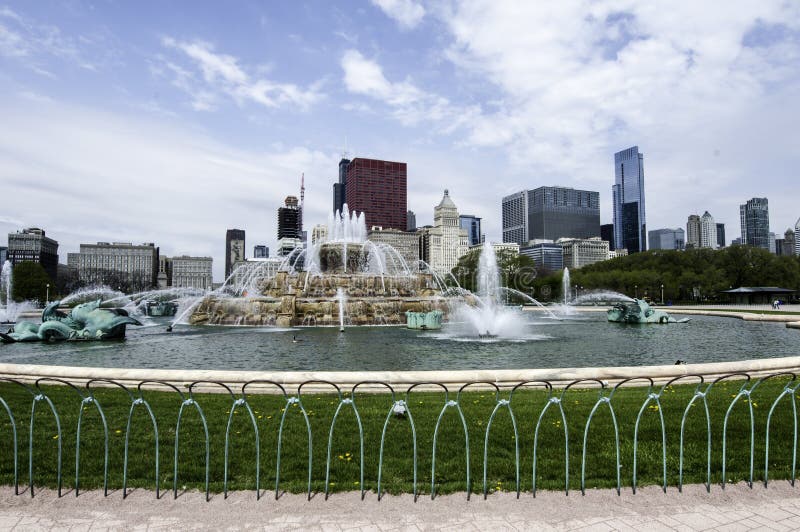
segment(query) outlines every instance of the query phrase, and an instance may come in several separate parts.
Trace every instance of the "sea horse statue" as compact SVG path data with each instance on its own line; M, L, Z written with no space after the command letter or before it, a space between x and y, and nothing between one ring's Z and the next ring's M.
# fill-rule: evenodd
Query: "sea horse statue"
M630 302L618 303L607 311L608 321L622 323L631 323L635 324L642 323L684 323L690 321L690 317L677 320L664 311L651 308L649 304L643 300L638 299L634 299Z
M21 321L6 333L0 333L0 340L4 343L46 341L88 340L100 340L121 339L125 337L127 325L143 325L137 320L129 316L125 309L116 309L100 308L101 300L97 300L75 306L68 315L58 310L60 301L55 301L45 307L42 313L42 324Z

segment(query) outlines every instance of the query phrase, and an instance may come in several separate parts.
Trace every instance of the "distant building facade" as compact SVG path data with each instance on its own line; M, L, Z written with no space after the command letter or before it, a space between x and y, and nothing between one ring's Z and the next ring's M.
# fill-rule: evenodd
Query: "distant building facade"
M722 248L726 247L726 240L725 223L716 223L717 239L717 248Z
M562 247L564 267L574 269L598 262L604 261L609 259L609 246L607 241L603 241L600 237L585 239L573 239L569 238L561 239L555 243Z
M411 232L417 230L416 223L416 217L414 211L408 210L407 213L407 220L406 231Z
M458 261L468 250L468 233L460 227L457 208L449 195L449 191L445 190L442 200L434 209L434 226L422 228L421 233L421 258L429 265L432 270L441 275L446 275L456 266Z
M355 158L347 164L345 191L346 202L351 212L356 211L364 213L367 227L377 226L402 230L407 230L407 163L363 158Z
M741 237L742 244L765 249L770 249L769 236L769 215L768 202L767 198L752 198L744 204L740 205L740 215Z
M685 247L685 233L683 229L679 228L665 228L663 229L652 230L648 232L648 241L649 249L654 250L683 250Z
M564 266L563 257L563 249L561 245L551 242L541 242L534 244L521 247L519 253L532 259L536 265L539 274L544 275L562 270Z
M770 232L769 234L768 243L768 249L770 253L775 254L776 254L776 236L774 232Z
M99 242L95 244L80 244L80 251L77 260L78 275L81 282L87 285L107 285L113 289L117 289L126 292L137 292L152 289L158 287L159 257L159 248L152 243L144 243L139 245L123 242Z
M32 262L39 263L44 269L53 281L57 280L58 272L58 242L46 236L45 231L39 228L28 228L17 232L8 234L8 247L6 253L6 258L14 266L22 262Z
M625 248L631 253L646 251L646 224L645 193L643 163L643 154L639 152L637 145L614 154L615 168L615 183L612 188L613 220L615 235L614 244L616 249Z
M172 258L172 287L193 288L203 290L210 290L212 287L212 271L213 261L212 257L202 257L178 256Z
M420 249L420 236L415 232L408 232L395 229L384 229L379 227L375 227L368 231L368 239L373 242L378 243L383 243L391 246L396 249L403 258L411 271L419 271Z
M790 228L785 231L784 236L781 254L787 256L791 256L795 254L796 241L797 234Z
M340 212L343 210L343 206L346 202L346 193L347 171L348 165L350 164L350 160L344 157L340 161L338 167L338 182L333 185L333 212Z
M245 261L245 231L240 229L228 229L226 232L226 243L225 274L225 279L228 278L233 270L233 266L236 262Z
M700 216L693 214L688 217L686 229L686 248L700 248L700 235L701 229Z
M800 256L800 218L799 218L796 223L794 231L795 237L795 250L794 248L795 255Z
M0 246L0 269L7 259L7 251L8 247Z
M502 238L503 242L515 242L521 245L525 244L530 240L528 237L529 232L528 227L528 193L523 191L506 196L502 200Z
M600 236L599 192L590 191L554 186L544 186L531 190L523 191L503 198L502 210L503 238L504 242L514 242L525 246L530 240L555 240L561 238L587 238Z
M599 193L590 191L554 186L543 186L527 192L528 196L528 233L527 240L542 239L576 238L580 239L600 236L600 224Z
M459 215L459 223L461 228L467 231L470 247L481 243L483 239L482 237L481 224L482 218L472 215Z
M613 223L610 224L602 224L600 227L600 235L601 239L609 242L609 246L610 250L615 250L614 233L614 227Z
M717 225L713 217L706 210L700 220L700 247L705 248L716 249L718 246L716 229Z
M313 245L318 243L327 241L328 237L328 225L318 224L312 228L312 234L311 241Z
M255 245L253 252L253 258L256 259L269 258L269 247L265 245Z
M286 196L284 206L278 208L277 215L277 239L288 238L300 239L302 230L300 223L300 218L301 214L298 197L292 196Z

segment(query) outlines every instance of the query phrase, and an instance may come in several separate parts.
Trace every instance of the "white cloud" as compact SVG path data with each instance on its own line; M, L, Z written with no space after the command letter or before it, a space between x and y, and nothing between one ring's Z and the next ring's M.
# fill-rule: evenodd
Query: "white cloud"
M391 108L393 116L406 125L416 125L422 122L431 122L438 125L442 132L451 132L478 114L479 110L473 107L459 107L452 104L447 98L421 90L409 80L392 82L387 79L378 63L364 57L358 50L347 50L341 59L341 66L344 72L344 80L347 90L352 93L364 95L382 102Z
M0 231L5 233L27 226L42 227L60 243L59 251L63 263L67 253L77 251L80 243L100 241L155 242L168 257L180 252L214 256L214 276L219 281L223 271L225 229L235 227L246 229L249 248L255 243L273 244L276 236L275 211L288 194L297 194L301 172L305 172L307 188L306 211L308 220L326 220L329 206L330 174L338 160L334 155L299 147L286 147L261 151L239 149L188 127L174 126L174 119L108 113L25 95L3 97L0 103L4 126L0 131L0 173L3 177L2 196L18 200L4 202Z
M162 58L163 67L171 72L173 85L190 95L192 107L197 110L212 110L222 95L232 99L239 105L249 102L271 108L283 106L291 106L299 110L307 110L325 96L321 93L322 82L317 82L304 89L294 84L277 82L249 75L234 56L216 52L212 45L202 41L182 42L166 36L162 41L164 47L182 52L189 58L194 69L187 68Z
M427 13L422 5L412 0L371 0L372 4L378 7L388 16L396 21L401 28L406 29L412 29L418 25Z

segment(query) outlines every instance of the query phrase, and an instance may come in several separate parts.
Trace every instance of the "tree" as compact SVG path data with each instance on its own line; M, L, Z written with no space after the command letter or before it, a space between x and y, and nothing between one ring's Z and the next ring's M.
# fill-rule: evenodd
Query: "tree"
M13 273L13 299L18 302L26 300L45 302L47 297L47 285L49 284L51 290L55 291L55 284L40 264L33 262L20 262L14 266Z

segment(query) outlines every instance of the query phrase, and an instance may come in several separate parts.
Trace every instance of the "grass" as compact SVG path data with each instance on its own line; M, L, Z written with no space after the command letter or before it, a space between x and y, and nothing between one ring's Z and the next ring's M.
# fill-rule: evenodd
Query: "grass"
M465 447L463 430L456 410L450 407L442 420L437 443L436 493L465 491ZM339 415L332 440L331 491L359 490L359 437L353 410L345 406ZM391 493L413 491L412 437L408 418L392 418L387 431L384 455L382 489ZM594 416L588 436L586 488L616 487L613 427L608 409L602 406ZM282 447L281 490L305 493L307 478L307 432L299 406L288 406ZM558 409L551 407L543 419L539 436L537 489L564 490L564 431ZM508 411L500 408L489 433L488 491L515 491L514 433ZM442 393L412 392L408 402L416 427L418 442L418 488L421 494L430 492L433 429L445 400ZM122 487L124 437L131 401L121 389L96 389L95 396L104 410L109 430L109 488ZM256 417L261 439L261 489L274 490L278 425L285 405L281 396L259 395L247 396ZM231 430L229 489L253 490L255 486L255 435L246 409L237 408ZM355 400L364 426L365 490L376 490L381 430L392 400L388 395L359 394ZM179 489L203 489L205 450L202 425L196 410L187 406L180 430ZM496 402L491 392L463 393L461 403L469 431L472 491L482 492L484 438L487 422ZM514 394L512 404L519 431L521 489L530 492L534 427L548 396L543 391L526 389ZM154 489L154 433L145 409L138 407L131 427L128 486ZM144 393L158 420L160 448L160 485L164 491L172 488L175 429L180 401L175 393L149 391ZM217 493L223 490L224 436L232 401L229 395L199 393L196 397L207 418L211 443L210 490ZM328 433L337 402L336 396L323 394L302 396L313 432L312 490L323 491ZM589 414L598 396L597 390L569 389L563 400L569 431L570 491L579 489L583 432ZM56 487L56 422L43 401L37 407L34 437L34 486ZM76 428L80 402L74 391L61 385L41 388L51 398L61 418L63 454L63 482L66 489L74 486ZM612 401L619 427L622 485L631 486L634 424L648 389L621 388ZM103 488L103 430L97 410L84 404L80 482L81 489ZM638 486L661 483L661 437L658 408L653 404L644 411L639 431ZM748 397L741 398L732 412L728 428L727 480L733 482L749 479L749 424ZM680 424L683 413L696 387L682 384L665 390L661 403L667 431L668 484L677 485ZM793 427L790 402L786 397L775 411L771 426L770 480L791 478ZM687 417L683 483L704 483L706 467L705 419L701 403L696 403ZM722 381L707 395L712 421L712 482L721 482L723 417L742 382ZM9 404L16 419L19 441L20 486L28 482L28 434L32 396L17 386L0 382L0 396ZM750 398L755 415L755 481L763 478L766 415L786 382L773 378L760 385ZM8 417L0 407L0 484L13 484L11 426Z

